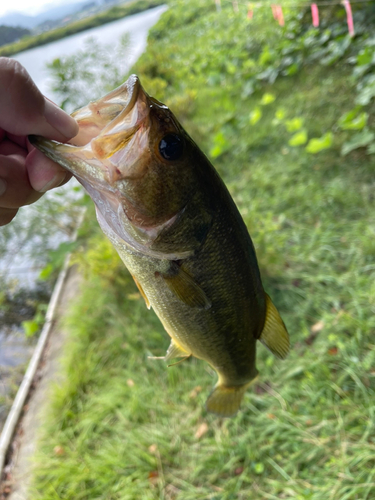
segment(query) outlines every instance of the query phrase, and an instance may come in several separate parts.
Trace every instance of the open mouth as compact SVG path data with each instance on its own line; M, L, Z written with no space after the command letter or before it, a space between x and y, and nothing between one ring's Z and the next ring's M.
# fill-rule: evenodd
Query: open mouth
M160 251L153 247L159 233L173 224L178 216L178 209L167 211L164 204L154 197L163 193L165 177L161 177L158 185L154 186L155 180L153 158L154 152L152 142L155 129L168 137L179 130L179 126L165 105L148 95L143 89L137 76L132 75L125 83L97 101L91 102L72 114L79 126L79 132L67 145L38 136L29 136L30 142L47 156L72 173L83 186L95 203L98 221L104 232L113 240L120 241L131 249L158 259L163 258L179 259L191 254L191 250L167 253Z
M137 163L138 153L146 147L148 136L148 118L150 106L150 99L143 89L137 76L132 74L125 83L105 96L98 100L90 103L72 114L79 126L79 134L66 144L61 143L36 136L29 136L30 142L47 156L71 172L85 186L86 182L101 188L113 186L117 180L141 177L144 173Z

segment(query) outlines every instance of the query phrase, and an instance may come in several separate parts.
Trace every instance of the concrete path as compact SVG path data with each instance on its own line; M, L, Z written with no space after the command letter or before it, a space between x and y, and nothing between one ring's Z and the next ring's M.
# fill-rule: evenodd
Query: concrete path
M19 424L12 444L11 457L5 469L6 473L6 479L0 487L0 499L15 500L33 500L28 492L32 477L33 457L37 447L37 443L43 423L43 415L48 405L50 391L52 386L62 380L61 363L62 350L67 337L67 332L61 326L61 320L72 299L78 295L81 279L75 269L71 268L68 273L57 310L56 320L51 332L33 384L33 389L24 410L24 414Z

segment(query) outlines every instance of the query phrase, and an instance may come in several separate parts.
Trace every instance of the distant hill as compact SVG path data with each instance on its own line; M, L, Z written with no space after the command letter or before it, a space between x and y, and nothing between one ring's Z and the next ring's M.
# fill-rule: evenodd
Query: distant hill
M52 8L34 16L30 16L17 12L12 12L0 17L0 24L2 25L32 29L36 27L40 24L48 20L53 20L60 19L83 9L88 2L87 1L62 5Z
M14 27L2 25L0 25L0 46L10 43L11 43L21 38L22 36L30 34L31 32L30 30L25 28L19 27Z

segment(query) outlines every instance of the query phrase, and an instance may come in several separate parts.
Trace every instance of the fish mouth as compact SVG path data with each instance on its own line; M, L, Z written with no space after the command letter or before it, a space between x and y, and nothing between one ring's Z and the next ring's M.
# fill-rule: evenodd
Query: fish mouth
M73 174L82 185L95 203L98 221L103 230L112 241L119 240L131 249L158 259L165 258L165 254L150 248L160 231L174 223L178 214L172 213L157 219L151 210L143 208L143 202L134 193L138 194L137 189L143 191L143 181L147 174L153 167L153 128L160 126L165 114L169 111L167 107L147 94L142 87L137 76L132 74L125 83L100 99L81 108L72 114L79 126L79 133L66 144L33 135L29 137L30 143L51 159ZM169 113L165 121L168 127L179 127ZM180 252L168 254L172 259L177 259L186 254Z
M98 100L94 101L74 112L71 116L76 119L79 126L79 133L66 144L46 139L40 136L30 135L29 139L32 145L73 174L85 187L90 186L102 191L115 191L117 182L140 178L145 174L146 162L139 161L142 152L147 148L149 128L149 111L153 101L143 89L137 76L132 74L125 83Z

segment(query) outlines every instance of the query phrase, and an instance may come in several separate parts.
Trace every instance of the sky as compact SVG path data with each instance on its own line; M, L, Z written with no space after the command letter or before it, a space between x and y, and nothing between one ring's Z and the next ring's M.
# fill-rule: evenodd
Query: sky
M76 3L81 0L11 0L11 2L5 1L0 1L0 16L10 12L14 12L16 11L21 12L26 15L34 15L47 9L46 8L51 8L63 4Z

